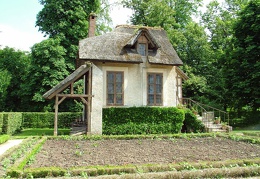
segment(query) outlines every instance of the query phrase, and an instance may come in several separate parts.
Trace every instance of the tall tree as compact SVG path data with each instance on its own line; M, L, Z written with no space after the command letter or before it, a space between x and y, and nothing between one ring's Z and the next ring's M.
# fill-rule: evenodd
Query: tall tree
M172 28L183 27L192 20L192 16L198 13L197 9L201 4L202 0L146 0L123 0L122 2L124 6L133 10L134 12L131 18L132 23L137 25L160 26L166 30L170 27Z
M53 110L48 107L48 103L43 99L42 95L65 78L69 73L66 68L65 58L66 54L66 49L60 45L60 40L57 38L50 38L37 44L32 47L32 63L30 67L29 72L27 77L28 81L22 85L24 92L23 104L31 103L30 111L34 111Z
M74 61L76 57L77 53L79 39L80 40L87 37L88 31L88 23L89 15L93 12L99 14L101 10L100 0L40 0L40 3L44 6L42 10L38 13L37 17L36 26L38 26L40 31L47 35L51 38L59 38L61 46L63 46L66 50L66 62L70 69L74 69ZM105 14L103 10L103 14Z
M229 95L232 95L234 104L237 109L241 109L244 105L252 108L252 110L256 112L260 107L260 88L259 90L260 82L260 24L260 1L252 1L240 12L238 21L234 24L234 36L235 48L234 52L232 56L227 67L227 77L233 83L228 83L228 88L233 92Z
M9 111L20 111L21 103L21 96L22 90L20 85L25 82L27 73L28 73L28 69L30 65L31 59L30 54L27 54L29 53L18 50L16 50L12 48L7 47L3 49L0 49L0 66L1 72L0 76L1 76L0 82L1 84L0 86L2 95L1 99L2 103L1 108L0 110Z

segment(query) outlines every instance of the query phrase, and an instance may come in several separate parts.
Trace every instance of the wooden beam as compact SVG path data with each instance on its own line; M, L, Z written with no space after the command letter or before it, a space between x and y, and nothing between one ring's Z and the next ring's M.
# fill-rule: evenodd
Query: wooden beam
M54 127L54 136L57 136L58 134L58 107L59 103L58 96L56 96L55 103L55 112Z
M73 81L70 85L70 94L74 94L74 90L73 85L74 87L74 83Z
M84 97L82 98L90 97L94 97L94 95L82 94L57 94L56 96L60 97L75 98L79 98Z
M80 97L80 98L85 105L88 105L88 102L84 97Z
M61 100L58 100L58 105L63 102L66 98L66 96L63 96Z

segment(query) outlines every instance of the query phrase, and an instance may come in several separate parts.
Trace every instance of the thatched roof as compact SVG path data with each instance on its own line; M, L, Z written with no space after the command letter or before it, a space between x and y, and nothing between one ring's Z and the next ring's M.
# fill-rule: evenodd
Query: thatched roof
M102 35L84 39L79 42L79 59L85 60L98 61L111 61L120 62L139 63L143 63L142 57L135 48L135 44L137 40L141 33L145 32L150 41L149 45L148 60L150 63L172 65L181 65L183 64L181 60L172 46L169 40L165 31L161 28L144 27L128 25L121 25L116 27L116 29L109 33Z
M54 87L45 93L43 96L46 99L51 99L58 94L62 92L70 86L70 85L78 80L84 75L88 72L92 65L91 63L87 63L89 64L82 65L71 74Z

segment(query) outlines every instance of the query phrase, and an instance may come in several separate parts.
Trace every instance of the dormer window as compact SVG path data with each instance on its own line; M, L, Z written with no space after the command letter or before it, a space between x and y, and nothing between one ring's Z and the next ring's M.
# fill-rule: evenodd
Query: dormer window
M139 43L138 46L137 50L140 55L142 56L146 56L146 43Z

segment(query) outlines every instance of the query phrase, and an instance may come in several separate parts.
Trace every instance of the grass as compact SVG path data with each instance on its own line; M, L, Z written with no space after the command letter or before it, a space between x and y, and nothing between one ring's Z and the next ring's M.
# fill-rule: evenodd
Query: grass
M54 132L54 129L44 128L32 128L30 129L25 129L20 132L22 133L18 133L13 136L15 137L20 137L37 136L53 136ZM69 135L70 131L70 129L59 129L58 131L58 135Z

